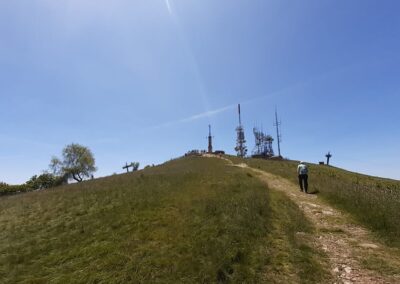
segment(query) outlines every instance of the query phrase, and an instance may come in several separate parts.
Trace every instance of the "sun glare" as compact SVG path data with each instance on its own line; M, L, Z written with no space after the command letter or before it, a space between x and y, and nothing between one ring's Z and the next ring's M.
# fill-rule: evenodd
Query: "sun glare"
M171 8L170 1L169 0L165 0L166 5L169 13L172 14L172 9Z

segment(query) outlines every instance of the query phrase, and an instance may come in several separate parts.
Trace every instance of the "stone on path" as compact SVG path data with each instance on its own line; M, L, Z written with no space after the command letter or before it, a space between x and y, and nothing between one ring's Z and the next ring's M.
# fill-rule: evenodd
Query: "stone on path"
M369 243L362 243L358 246L365 248L376 249L379 247L377 245Z

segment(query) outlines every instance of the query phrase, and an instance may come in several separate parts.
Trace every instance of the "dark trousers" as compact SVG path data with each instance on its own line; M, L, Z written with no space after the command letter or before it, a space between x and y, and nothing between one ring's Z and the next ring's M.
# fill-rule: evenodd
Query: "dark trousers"
M307 194L308 190L308 175L306 174L301 174L297 177L299 178L299 183L301 191L303 191L304 190Z

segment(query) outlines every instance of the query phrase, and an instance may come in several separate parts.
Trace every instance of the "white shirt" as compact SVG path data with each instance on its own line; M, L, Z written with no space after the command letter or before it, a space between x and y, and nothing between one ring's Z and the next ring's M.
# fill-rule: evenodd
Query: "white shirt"
M299 164L297 170L297 171L299 175L304 174L308 174L308 169L307 165L303 164Z

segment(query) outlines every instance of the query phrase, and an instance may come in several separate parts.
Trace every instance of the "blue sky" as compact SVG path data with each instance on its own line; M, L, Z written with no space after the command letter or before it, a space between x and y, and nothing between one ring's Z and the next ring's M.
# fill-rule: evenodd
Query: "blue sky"
M60 154L63 147L73 142L87 146L94 152L99 170L95 176L103 176L121 172L124 162L138 161L143 165L162 162L181 155L191 149L206 149L208 124L212 125L215 148L234 154L237 119L236 104L242 103L243 122L250 151L255 146L251 128L256 125L273 134L274 107L278 107L283 133L282 154L287 158L318 162L330 149L333 165L368 174L400 179L400 169L398 165L400 138L400 70L400 3L396 1L321 1L249 0L227 1L148 0L144 1L19 0L0 1L0 180L11 184L23 182L46 169L52 156Z

